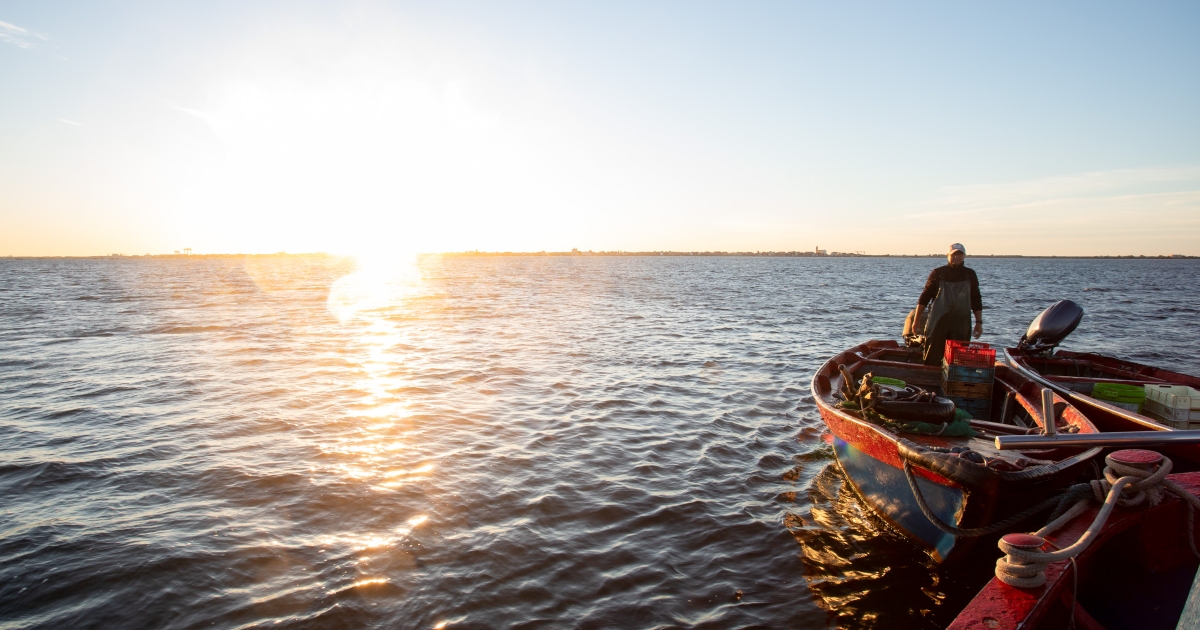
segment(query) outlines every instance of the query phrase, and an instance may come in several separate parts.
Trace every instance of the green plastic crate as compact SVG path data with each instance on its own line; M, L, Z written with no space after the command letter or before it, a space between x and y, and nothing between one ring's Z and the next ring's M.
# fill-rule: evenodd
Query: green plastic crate
M1144 386L1127 385L1110 383L1096 383L1091 395L1096 399L1117 404L1128 410L1140 413L1146 398Z

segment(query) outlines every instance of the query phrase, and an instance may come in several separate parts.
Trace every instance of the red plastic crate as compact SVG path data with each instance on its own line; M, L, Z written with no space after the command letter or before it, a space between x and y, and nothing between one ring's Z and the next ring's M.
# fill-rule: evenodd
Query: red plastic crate
M989 344L977 342L964 342L952 340L946 340L944 358L948 364L952 365L989 368L994 366L996 353L995 349L990 348Z

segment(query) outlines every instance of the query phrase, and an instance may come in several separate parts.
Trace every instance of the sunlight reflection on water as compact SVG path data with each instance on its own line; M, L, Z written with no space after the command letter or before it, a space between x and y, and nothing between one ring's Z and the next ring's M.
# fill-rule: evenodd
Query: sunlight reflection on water
M423 287L422 276L416 256L412 254L397 254L389 256L374 255L358 257L355 271L334 281L328 292L328 309L344 324L357 316L372 311L396 307L404 298L419 294ZM381 325L384 321L377 315L369 320L378 325L371 332L386 334L395 330Z
M371 480L379 491L388 492L433 471L433 465L428 463L410 469L396 468L397 464L407 462L411 457L406 451L409 447L398 433L398 423L409 416L406 400L394 392L404 391L408 384L404 379L394 375L397 367L403 365L404 357L393 350L404 340L403 331L389 317L405 311L406 300L422 294L425 290L416 257L411 254L386 257L360 258L358 267L354 272L335 281L329 290L328 307L342 325L353 328L353 341L358 348L361 377L353 386L364 393L356 406L356 414L364 420L358 435L348 444L332 450L355 458L354 462L340 466L351 480ZM419 514L410 518L390 535L366 534L343 537L340 542L349 546L356 552L388 553L387 549L404 542L416 527L428 520L428 514ZM351 588L387 583L389 579L364 577L352 584ZM382 564L378 557L362 556L358 562L370 568ZM336 543L327 539L320 544L325 547Z

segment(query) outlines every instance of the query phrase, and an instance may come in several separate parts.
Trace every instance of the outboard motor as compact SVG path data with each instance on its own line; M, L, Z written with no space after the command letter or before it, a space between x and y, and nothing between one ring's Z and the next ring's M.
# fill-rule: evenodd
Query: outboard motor
M1049 353L1071 333L1076 329L1083 316L1083 308L1071 300L1061 300L1043 311L1031 323L1018 344L1018 348L1033 353Z

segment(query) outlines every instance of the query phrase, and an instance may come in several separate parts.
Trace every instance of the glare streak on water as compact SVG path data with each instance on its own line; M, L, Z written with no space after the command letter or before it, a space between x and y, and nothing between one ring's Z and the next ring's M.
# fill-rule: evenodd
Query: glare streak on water
M0 260L0 628L370 627L738 627L942 627L978 586L979 572L939 569L864 513L837 473L807 387L811 374L827 356L867 338L894 338L934 259L602 258L426 258L415 290L362 297L344 284L354 265L335 258ZM988 341L1012 342L1039 311L1061 297L1080 301L1088 315L1067 344L1200 374L1198 308L1177 289L1196 278L1197 261L970 260L982 280Z

